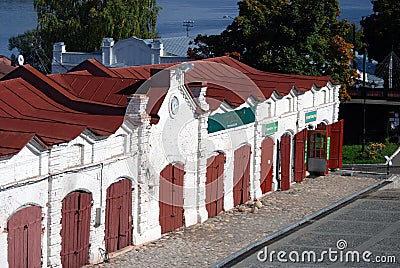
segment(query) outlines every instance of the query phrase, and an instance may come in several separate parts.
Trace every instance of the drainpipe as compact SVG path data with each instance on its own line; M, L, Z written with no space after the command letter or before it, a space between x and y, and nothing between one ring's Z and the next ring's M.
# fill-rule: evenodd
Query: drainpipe
M276 145L277 149L276 166L276 172L277 186L277 190L281 188L281 181L280 160L280 142L277 138Z
M95 223L94 227L99 227L101 224L101 215L102 209L103 189L103 173L104 163L100 163L101 167L100 172L100 200L99 207L96 208Z
M257 147L258 136L257 135L258 122L257 117L254 124L254 129L253 146L254 150L253 157L253 164L252 181L253 199L257 198L256 197L255 177L256 163L256 152L258 148ZM256 105L254 112L256 117L257 106ZM259 182L261 181L259 176Z
M201 222L202 221L200 213L200 205L199 203L200 191L201 173L201 160L202 156L201 149L202 132L201 133L202 119L202 115L198 115L198 135L197 154L197 178L196 189L197 189L195 197L196 210L197 218L197 222Z
M102 207L102 202L103 192L102 188L103 190L103 173L104 163L101 163L100 176L100 207Z

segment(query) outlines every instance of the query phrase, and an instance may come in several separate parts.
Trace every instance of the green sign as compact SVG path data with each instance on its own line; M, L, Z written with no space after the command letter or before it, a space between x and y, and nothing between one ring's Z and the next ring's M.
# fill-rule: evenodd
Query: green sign
M330 158L330 137L327 137L327 160L331 159Z
M307 123L311 122L316 121L317 117L317 111L311 111L313 112L309 112L305 114L305 122Z
M263 129L262 130L263 136L266 136L274 133L278 131L278 121L277 121L275 122L274 122L266 124L263 125Z
M213 133L219 131L236 127L244 125L255 122L255 107L251 107L249 108L243 108L239 110L218 114L213 115L208 117L208 133Z
M305 147L303 148L305 148L304 153L304 164L308 163L307 162L307 154L308 146L308 142L306 139L305 143Z

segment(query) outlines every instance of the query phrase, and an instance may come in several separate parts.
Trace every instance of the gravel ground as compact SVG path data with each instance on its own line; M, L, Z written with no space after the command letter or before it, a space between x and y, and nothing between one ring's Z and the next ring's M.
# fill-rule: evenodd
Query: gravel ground
M164 235L161 239L123 253L112 259L107 263L97 264L93 267L207 267L221 260L242 248L311 214L337 201L373 184L381 178L369 175L342 176L340 172L335 172L328 175L314 178L307 178L302 182L291 185L291 189L287 191L278 191L265 195L261 200L264 205L257 213L252 213L249 207L245 212L241 212L236 208L222 213L216 217L209 219L203 223L186 228L182 228Z

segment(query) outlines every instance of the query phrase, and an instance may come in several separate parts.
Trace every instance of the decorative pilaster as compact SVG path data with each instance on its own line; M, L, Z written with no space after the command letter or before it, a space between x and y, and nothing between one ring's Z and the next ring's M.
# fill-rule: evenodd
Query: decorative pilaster
M340 96L339 91L341 86L339 85L335 85L332 90L333 92L333 110L332 117L333 115L332 122L333 123L338 121L339 114Z
M127 108L126 115L137 127L137 135L136 148L131 148L136 150L137 159L132 165L137 165L137 174L135 177L138 183L137 218L137 222L133 224L136 228L136 235L134 238L134 244L141 244L151 240L158 239L161 235L161 230L158 217L158 192L156 188L156 175L151 173L148 155L149 157L149 149L150 121L151 117L146 113L147 104L149 99L148 96L141 94L133 94L128 99L129 103Z
M298 107L297 111L296 130L296 132L299 132L304 129L306 124L305 121L304 105L303 102L304 98L304 94L302 94L297 96L297 107Z
M251 187L252 189L251 194L251 198L253 199L258 198L262 196L262 192L260 187L261 181L260 182L261 176L260 177L261 167L261 151L262 153L261 147L263 139L264 139L262 131L262 124L259 124L259 119L263 117L263 114L261 109L259 109L259 106L256 106L255 111L256 120L254 126L254 142L253 147L254 153L252 154L253 160L253 178Z
M206 209L206 183L207 161L207 153L206 142L208 134L207 127L208 118L209 114L209 105L206 101L205 97L207 89L207 82L197 82L195 83L191 83L190 86L192 92L196 98L200 108L197 112L198 126L198 141L197 164L197 212L198 222L204 222L208 217L208 213Z

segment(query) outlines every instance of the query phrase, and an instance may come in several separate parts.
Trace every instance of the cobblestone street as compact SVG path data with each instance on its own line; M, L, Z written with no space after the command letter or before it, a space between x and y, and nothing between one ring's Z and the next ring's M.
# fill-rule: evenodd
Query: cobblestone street
M328 175L314 178L307 178L301 183L292 184L290 190L273 192L267 195L261 199L264 206L254 213L249 208L244 212L240 212L235 208L208 220L202 224L180 229L164 235L158 240L140 247L133 247L128 251L110 259L109 263L102 263L94 265L94 267L207 267L223 259L229 255L250 244L303 218L308 215L377 182L381 178L369 176L342 176L340 172L335 172Z

